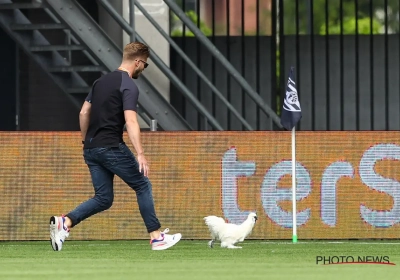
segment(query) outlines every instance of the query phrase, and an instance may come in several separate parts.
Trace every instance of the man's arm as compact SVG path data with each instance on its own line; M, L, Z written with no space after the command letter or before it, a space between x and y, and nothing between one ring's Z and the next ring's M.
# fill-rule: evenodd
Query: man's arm
M92 104L87 101L85 101L81 109L79 116L80 130L81 130L82 140L83 142L85 139L86 135L89 124L89 121L91 109Z
M139 169L140 173L143 169L144 176L148 176L149 170L149 168L146 160L144 155L144 151L141 144L140 133L140 128L139 124L137 120L137 114L135 111L131 110L125 110L124 113L126 125L126 127L128 134L129 138L135 149L137 153L139 165Z

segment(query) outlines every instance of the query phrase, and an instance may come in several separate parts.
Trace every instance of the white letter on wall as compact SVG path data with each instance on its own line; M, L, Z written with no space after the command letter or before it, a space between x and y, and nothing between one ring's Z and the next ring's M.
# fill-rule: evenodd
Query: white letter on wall
M236 148L233 147L226 152L223 156L222 161L222 205L224 216L232 223L239 224L243 222L247 217L250 211L240 211L238 204L238 193L237 178L241 176L250 176L254 174L256 167L255 162L250 162L237 161Z

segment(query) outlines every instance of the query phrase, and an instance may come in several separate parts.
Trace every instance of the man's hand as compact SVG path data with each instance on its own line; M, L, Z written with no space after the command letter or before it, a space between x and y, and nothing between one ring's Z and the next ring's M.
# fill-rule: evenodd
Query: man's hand
M147 162L144 155L144 151L141 144L140 137L140 127L137 120L137 115L135 111L131 110L125 110L124 113L128 135L137 153L137 158L139 165L139 172L142 172L147 178L149 173L149 168Z
M149 167L146 159L144 155L145 154L139 154L138 157L139 168L139 172L143 172L144 176L148 177L149 171Z
M86 135L89 124L90 115L91 109L92 104L86 101L85 101L81 109L79 116L79 121L82 139L84 142Z

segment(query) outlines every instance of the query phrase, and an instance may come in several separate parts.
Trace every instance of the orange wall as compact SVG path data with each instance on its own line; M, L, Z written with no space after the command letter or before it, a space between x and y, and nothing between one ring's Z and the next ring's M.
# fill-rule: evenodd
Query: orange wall
M181 231L184 238L204 239L210 237L202 219L205 215L220 215L233 222L241 221L243 212L254 210L259 214L259 219L250 238L260 239L290 239L292 234L291 223L291 178L290 174L291 144L290 132L144 132L142 139L150 166L150 176L153 186L157 212L164 227L168 227L174 232ZM398 207L400 200L400 132L297 132L298 189L298 223L303 216L304 222L298 226L298 239L325 238L400 238ZM1 163L0 167L1 213L0 240L48 240L48 221L50 216L67 212L92 195L92 187L89 173L82 157L79 132L0 132ZM126 239L147 238L145 227L139 215L134 192L116 177L115 182L115 201L112 208L85 221L71 231L71 240L92 239ZM370 210L376 212L364 214Z

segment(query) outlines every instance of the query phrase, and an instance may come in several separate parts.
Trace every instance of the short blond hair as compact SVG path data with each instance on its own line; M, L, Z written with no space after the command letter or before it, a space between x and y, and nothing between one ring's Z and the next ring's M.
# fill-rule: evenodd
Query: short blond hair
M123 61L130 61L134 60L138 58L145 58L147 59L150 55L149 47L144 44L140 42L131 42L124 47L123 54Z

